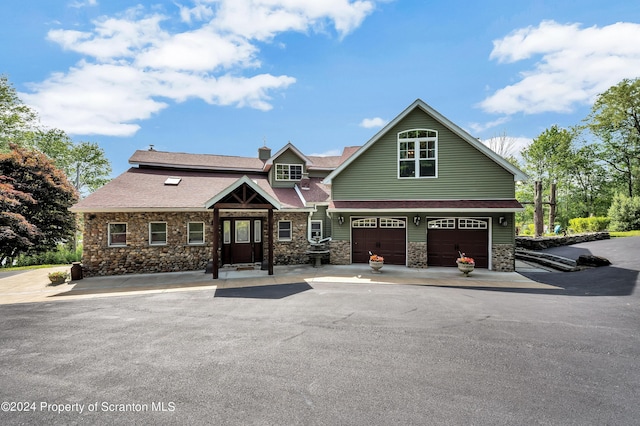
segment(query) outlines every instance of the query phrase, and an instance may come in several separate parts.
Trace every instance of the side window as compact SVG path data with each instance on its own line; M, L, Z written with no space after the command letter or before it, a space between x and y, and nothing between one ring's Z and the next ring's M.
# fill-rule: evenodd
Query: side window
M278 240L283 241L288 241L292 239L292 230L291 221L279 221L278 224Z
M108 245L113 247L126 246L127 242L126 238L127 230L127 223L110 223L108 226Z
M312 220L310 224L311 228L311 238L314 239L321 239L323 238L322 225L322 221L320 220Z
M188 222L188 244L204 244L204 222Z
M298 164L276 164L276 180L293 181L299 181L302 177L302 165Z
M164 222L150 222L149 225L149 245L165 245L167 242L167 224Z

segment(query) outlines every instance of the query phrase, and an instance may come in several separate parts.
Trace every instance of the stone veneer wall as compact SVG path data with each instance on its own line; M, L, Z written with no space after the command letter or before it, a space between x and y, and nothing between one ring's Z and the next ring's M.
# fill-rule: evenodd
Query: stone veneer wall
M330 257L330 263L337 265L347 265L351 263L351 246L350 241L336 240L332 240L329 247L331 252Z
M492 270L500 272L511 272L515 271L515 245L511 244L492 244Z
M85 276L108 275L116 275L128 273L170 272L204 269L212 256L212 245L211 212L152 212L148 213L84 213L85 225L83 243L83 271ZM108 247L108 223L127 223L127 245L123 247ZM167 222L167 245L149 245L149 222ZM187 245L187 222L205 222L205 245Z
M307 220L309 216L307 212L286 212L276 211L274 214L273 233L274 243L274 265L281 265L302 264L309 263L309 256L305 253L310 247L307 231ZM278 221L290 220L292 227L292 237L291 241L278 241ZM268 258L266 251L264 259ZM266 250L268 244L264 244Z
M115 275L135 273L171 272L180 271L205 270L207 264L212 258L213 240L212 211L204 212L177 212L121 213L84 213L85 225L83 243L83 272L85 276ZM274 265L300 264L309 263L309 256L305 253L309 248L307 237L307 212L289 213L274 212ZM127 245L123 247L108 247L108 223L127 223ZM149 237L149 222L167 222L167 245L150 245L148 241ZM187 245L187 222L205 222L205 245ZM253 217L262 219L263 236L268 226L266 212L245 212L225 212L220 214L220 220L229 217ZM292 241L278 241L278 231L277 224L279 220L292 220ZM263 238L264 260L268 259L268 241Z
M408 242L408 266L415 268L427 268L427 245L426 241L424 242Z

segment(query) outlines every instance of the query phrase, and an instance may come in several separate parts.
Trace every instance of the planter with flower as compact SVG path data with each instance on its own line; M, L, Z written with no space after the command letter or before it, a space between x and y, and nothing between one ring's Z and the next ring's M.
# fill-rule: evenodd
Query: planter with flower
M456 261L459 270L464 273L464 276L467 277L469 273L473 271L475 267L475 262L473 258L467 256L463 253L459 253L460 257Z
M52 272L48 274L48 277L52 286L63 284L67 279L69 274L67 272L59 271L55 271L57 272Z
M375 254L370 254L369 264L373 271L375 272L379 272L379 271L382 267L384 263L384 258Z

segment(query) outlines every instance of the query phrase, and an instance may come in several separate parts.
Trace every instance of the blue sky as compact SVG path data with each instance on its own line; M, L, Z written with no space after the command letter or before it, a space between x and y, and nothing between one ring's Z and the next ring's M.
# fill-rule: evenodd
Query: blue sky
M626 0L484 1L462 0L435 1L417 0L187 0L129 2L118 0L4 0L0 5L0 73L8 76L24 102L37 110L44 125L65 130L73 139L97 142L104 148L116 175L127 169L130 154L153 144L157 150L251 156L265 143L275 151L290 141L306 154L339 154L344 146L362 144L418 97L450 119L483 141L505 134L520 149L553 123L565 127L581 123L596 95L625 78L640 77L640 2Z

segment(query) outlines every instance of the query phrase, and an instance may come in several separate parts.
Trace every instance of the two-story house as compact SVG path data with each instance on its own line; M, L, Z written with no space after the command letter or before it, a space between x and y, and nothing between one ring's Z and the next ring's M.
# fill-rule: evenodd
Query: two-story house
M74 206L71 210L83 214L85 226L83 264L86 276L204 269L211 262L215 279L219 267L227 265L266 265L272 274L274 265L300 264L309 262L308 250L311 242L321 239L329 240L329 261L334 264L367 263L370 251L385 257L385 262L409 267L454 266L460 251L476 259L476 266L502 271L514 271L514 213L523 208L515 198L515 183L527 178L522 172L422 101L418 99L362 146L345 148L341 156L307 156L290 143L274 153L267 147L259 148L256 158L163 152L152 150L135 152L129 161L133 167Z

